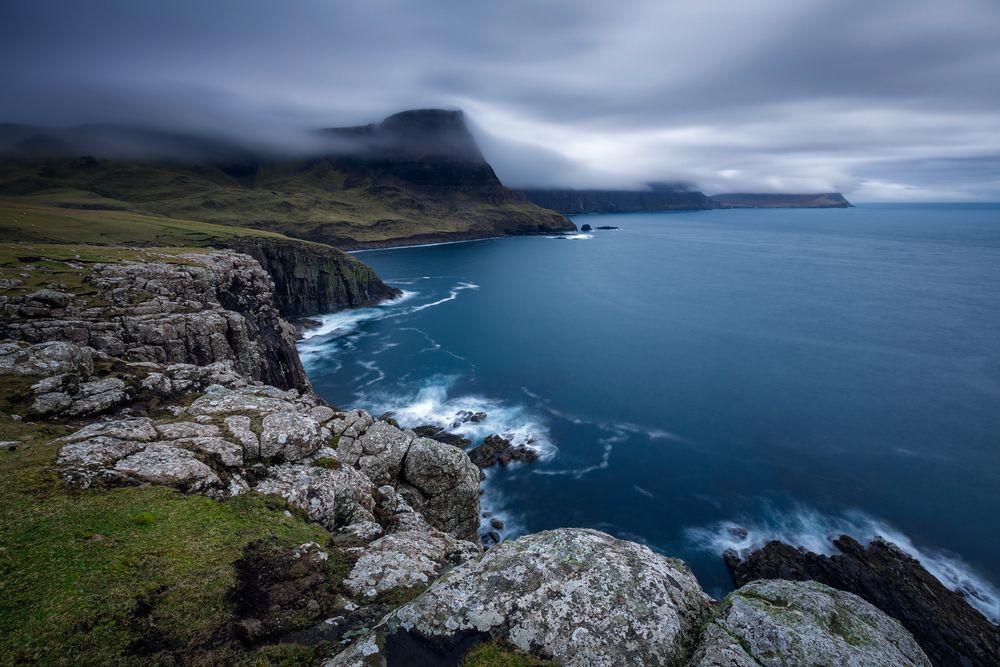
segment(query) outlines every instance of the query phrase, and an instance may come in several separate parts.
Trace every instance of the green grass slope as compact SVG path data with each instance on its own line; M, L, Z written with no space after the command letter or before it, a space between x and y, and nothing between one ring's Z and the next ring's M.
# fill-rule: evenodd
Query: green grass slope
M368 164L330 158L255 163L245 170L172 163L145 163L75 158L6 160L0 163L0 197L28 197L35 202L64 208L91 209L158 216L275 232L288 236L349 248L573 229L573 224L558 214L539 207L496 182L490 183L456 183L450 171L415 184L411 174L401 175L388 164Z

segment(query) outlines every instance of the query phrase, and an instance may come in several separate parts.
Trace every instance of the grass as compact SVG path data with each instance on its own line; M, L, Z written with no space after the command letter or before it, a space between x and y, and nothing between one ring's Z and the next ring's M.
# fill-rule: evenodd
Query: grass
M322 527L285 514L275 499L247 493L222 503L156 486L73 492L60 483L52 465L58 446L50 441L67 430L59 425L15 421L0 415L0 439L18 442L14 450L0 449L0 595L0 664L159 664L168 660L169 654L155 652L144 657L129 655L129 648L154 634L165 650L184 652L187 664L308 664L313 649L281 645L252 650L218 643L230 613L226 593L234 581L232 565L248 542L268 537L290 546L312 541L327 545L330 536Z
M507 646L499 642L493 641L475 647L464 656L460 663L460 667L543 667L550 666L556 663L539 659Z
M271 232L343 247L430 235L474 233L481 235L538 230L539 225L550 231L567 224L563 218L494 186L485 185L488 191L482 196L461 190L446 182L437 187L426 187L403 180L382 168L348 164L326 159L268 162L260 164L253 176L236 178L212 166L118 162L109 160L32 160L0 162L0 194L38 205L85 211L95 217L149 225L150 244L162 244L162 236L180 234L194 239L217 231L194 226L194 221ZM171 228L165 220L181 221L181 229Z

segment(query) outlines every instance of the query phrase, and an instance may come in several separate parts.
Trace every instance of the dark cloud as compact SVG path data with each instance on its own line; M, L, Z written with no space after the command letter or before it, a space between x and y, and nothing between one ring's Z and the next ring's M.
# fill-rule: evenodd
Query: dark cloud
M301 0L287 3L240 0L149 2L37 0L6 4L0 30L0 84L4 93L3 120L48 124L122 122L215 133L294 148L309 141L306 129L370 122L400 109L433 106L465 108L486 153L506 182L515 185L631 186L652 180L692 180L708 191L759 189L823 190L838 188L857 198L1000 198L996 156L1000 154L1000 4L993 0L814 0L708 0L615 2L510 0L505 3Z

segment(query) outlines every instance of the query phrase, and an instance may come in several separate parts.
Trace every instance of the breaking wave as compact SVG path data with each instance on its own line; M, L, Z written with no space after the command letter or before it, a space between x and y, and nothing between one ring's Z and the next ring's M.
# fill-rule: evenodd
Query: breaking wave
M557 451L551 440L547 424L523 405L511 404L503 400L476 395L449 395L458 377L454 375L438 375L427 379L410 394L374 392L365 394L363 401L375 413L392 412L395 419L407 429L423 425L432 425L475 441L495 433L511 441L514 446L523 445L538 452L541 460L550 460ZM481 422L459 421L462 412L472 413L483 412L488 416Z
M964 595L968 602L994 623L1000 622L1000 590L956 555L942 551L918 547L903 533L888 523L858 511L851 511L839 516L824 515L811 508L800 506L790 511L767 511L764 519L750 519L722 522L706 527L691 528L686 531L687 538L698 549L720 554L731 548L742 556L774 539L818 553L830 555L838 552L832 541L841 535L846 534L865 544L877 536L893 543L920 563L948 588Z

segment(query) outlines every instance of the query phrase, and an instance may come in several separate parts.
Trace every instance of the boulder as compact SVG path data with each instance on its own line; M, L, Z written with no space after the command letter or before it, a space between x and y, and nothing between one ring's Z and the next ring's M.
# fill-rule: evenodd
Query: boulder
M472 646L495 638L538 657L551 659L564 666L608 667L626 665L680 664L693 648L700 626L710 613L711 602L683 562L659 555L644 546L587 529L563 529L534 534L495 547L479 560L456 567L417 598L397 609L370 633L325 664L329 666L370 664L407 665L453 664Z
M254 488L259 493L281 496L292 506L304 511L309 519L320 523L333 532L352 527L360 537L376 538L382 531L373 514L375 507L375 487L367 477L350 467L344 466L334 469L295 464L286 464L268 468L266 477Z
M460 449L425 438L414 438L403 462L402 483L397 488L415 510L421 513L432 526L466 540L476 541L479 525L480 471Z
M113 470L125 478L135 482L157 484L177 487L184 491L202 493L209 492L213 488L221 488L222 484L220 479L210 467L198 460L192 452L164 443L151 443L141 450L118 461L114 466Z
M897 620L915 637L934 664L995 665L1000 658L997 640L1000 628L988 620L960 594L947 588L914 559L892 544L880 539L871 540L867 548L848 536L842 536L833 543L842 552L831 556L816 554L775 541L741 559L729 552L726 559L738 586L760 579L815 580L838 589L856 594Z
M403 460L415 436L412 432L403 431L385 421L374 421L362 434L355 438L341 439L338 450L338 456L344 464L357 467L378 486L395 480L399 475Z
M460 540L427 526L426 530L409 530L391 533L376 540L367 546L344 582L345 589L353 595L372 599L394 590L426 587L448 568L465 562L480 555L482 549L476 544Z
M320 426L312 417L292 411L270 413L263 418L260 442L260 456L264 458L279 456L285 460L292 461L304 458L325 444L320 435Z
M792 582L781 580L762 580L747 585L732 593L721 603L707 626L691 662L691 667L758 667L762 665L797 667L801 665L834 665L848 667L930 667L931 663L914 639L899 623L857 596L814 582Z
M0 343L0 374L8 374L44 377L67 373L88 377L94 372L94 352L92 348L63 341L47 341L32 345L25 342L8 340Z

